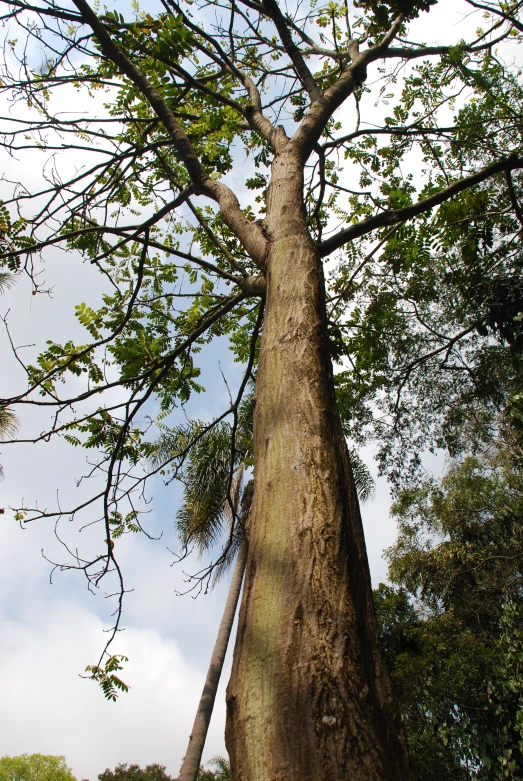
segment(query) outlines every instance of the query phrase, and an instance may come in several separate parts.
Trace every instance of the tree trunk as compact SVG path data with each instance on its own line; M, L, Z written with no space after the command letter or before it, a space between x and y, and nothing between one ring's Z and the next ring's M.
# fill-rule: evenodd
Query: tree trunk
M393 698L380 647L360 513L346 445L335 402L332 367L328 350L324 281L321 262L304 221L302 163L293 151L281 153L275 158L267 201L267 226L271 245L267 261L267 300L257 380L254 430L255 486L249 524L249 553L231 679L228 689L226 738L234 781L405 781L411 778L402 726Z
M199 703L192 730L187 751L182 764L178 781L195 781L200 766L201 758L212 714L218 686L231 632L242 583L247 556L247 542L245 538L240 545L227 599L201 697Z

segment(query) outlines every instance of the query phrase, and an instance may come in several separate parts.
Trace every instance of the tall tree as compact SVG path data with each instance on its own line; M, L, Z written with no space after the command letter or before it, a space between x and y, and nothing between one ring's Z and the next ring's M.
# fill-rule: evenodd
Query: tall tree
M196 781L238 602L247 558L248 532L248 521L254 486L252 478L243 488L242 481L245 467L252 462L252 425L253 397L247 397L240 407L235 445L235 458L231 480L231 428L225 423L208 430L191 449L181 477L184 484L183 497L177 515L178 532L185 550L195 543L201 554L215 546L220 535L226 534L229 551L214 572L214 580L220 577L236 556L236 561L223 614L193 726L187 751L180 770L179 781ZM187 443L203 424L192 424L165 431L157 442L154 463L164 463L186 447ZM355 450L351 455L356 488L361 502L374 497L374 483L370 472Z
M183 498L177 514L178 531L184 549L195 543L202 554L217 543L220 534L226 534L228 551L214 573L215 581L236 558L227 598L193 725L186 753L180 770L179 781L196 781L203 752L242 585L247 555L247 532L248 516L252 499L253 481L249 481L243 490L242 482L246 462L252 460L252 400L248 397L240 408L234 462L231 466L231 429L226 422L207 431L191 449L184 470L183 478L184 484ZM164 432L158 443L154 461L161 464L184 448L200 425L195 424ZM215 775L209 770L209 778Z
M464 40L426 47L409 37L409 25L436 0L360 0L357 4L315 3L284 8L273 0L238 0L202 4L164 0L158 12L97 11L84 0L63 5L4 0L5 18L28 34L24 43L9 38L2 88L29 103L37 113L10 125L3 140L9 152L30 145L100 156L99 161L64 178L56 167L41 192L17 187L2 209L4 260L13 269L23 262L30 274L35 254L57 244L83 252L115 286L97 312L84 303L76 310L92 339L85 345L51 343L28 369L28 388L3 404L33 404L55 412L49 429L32 441L62 434L73 444L100 448L105 487L77 509L18 507L19 520L92 512L99 503L105 543L97 558L71 562L97 584L112 570L124 588L113 538L140 528L138 500L147 476L139 467L151 454L146 416L156 399L161 420L198 388L194 352L211 337L227 333L237 358L246 364L245 376L229 407L209 428L231 414L231 470L233 465L239 406L253 368L257 363L253 447L256 481L249 523L249 553L228 701L226 737L234 780L410 779L405 739L380 647L360 514L345 433L366 424L361 398L381 398L377 359L390 357L387 326L400 333L408 319L388 291L377 297L369 325L353 292L374 257L393 275L410 268L412 285L402 293L405 301L438 256L446 257L447 281L466 226L473 223L470 247L483 244L492 251L494 273L499 252L514 260L523 219L519 202L522 91L517 70L503 65L496 52L520 40L520 4L462 2L485 26ZM442 331L427 324L435 346L412 360L413 368L448 355L485 321L461 308ZM110 107L102 117L66 116L53 109L51 96L64 85L109 92ZM242 174L239 146L255 163L244 183L261 194L251 200L230 173ZM371 103L391 100L401 68L408 68L391 116L377 117ZM62 390L57 383L71 374L87 379L83 392ZM354 361L351 376L335 381L332 362ZM204 432L200 431L177 456L177 470ZM417 178L408 172L410 159L422 161ZM190 284L179 288L179 260ZM14 221L6 212L16 203L22 216ZM323 262L331 258L327 293ZM117 386L125 401L110 396ZM49 53L42 66L41 46Z

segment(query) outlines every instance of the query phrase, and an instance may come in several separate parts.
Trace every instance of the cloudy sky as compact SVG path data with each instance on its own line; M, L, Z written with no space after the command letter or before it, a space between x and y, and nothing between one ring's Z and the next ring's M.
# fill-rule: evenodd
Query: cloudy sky
M86 665L97 661L113 608L103 592L93 597L79 574L56 572L50 585L50 566L41 553L53 560L64 560L52 523L39 521L22 531L9 514L0 516L0 678L1 706L0 754L40 753L65 755L77 778L95 780L97 774L119 762L162 763L176 776L183 756L227 590L226 580L205 597L177 596L176 591L184 590L184 571L195 572L198 561L174 566L171 550L177 550L172 523L178 497L175 487L163 491L158 481L158 497L148 523L153 535L163 530L163 537L156 541L137 536L127 537L118 543L127 589L123 631L115 641L114 652L126 654L130 659L123 676L132 689L115 703L105 701L96 685L79 677ZM48 339L83 338L74 317L74 305L83 301L95 306L102 292L98 272L56 249L46 257L45 277L53 296L33 296L24 279L0 301L0 315L10 309L9 322L16 344L35 344L33 352ZM76 488L75 479L85 471L85 453L58 441L45 444L1 448L6 478L0 486L0 506L19 505L21 498L40 501L41 506L54 506L58 490L62 507L77 500L84 487ZM209 418L222 408L228 397L217 362L233 387L240 372L223 343L202 352L203 382L209 393L196 399L189 410L194 417ZM385 481L378 480L376 500L363 509L371 568L375 584L386 578L386 566L380 554L392 542L396 530L388 515L389 498ZM411 38L432 43L452 43L464 36L471 24L458 0L440 0L438 8L415 25ZM8 179L22 179L36 188L44 157L35 151L15 159L1 157L0 171ZM11 357L4 332L0 332L0 396L7 396L23 385L23 377ZM224 688L222 684L203 758L224 752ZM63 521L58 533L73 545L89 545L89 528L80 535ZM36 412L27 412L23 422L25 430L40 431L45 425ZM69 111L83 108L80 97L71 91L60 98ZM372 450L362 454L372 467ZM237 192L242 183L231 181ZM64 170L73 163L64 159Z

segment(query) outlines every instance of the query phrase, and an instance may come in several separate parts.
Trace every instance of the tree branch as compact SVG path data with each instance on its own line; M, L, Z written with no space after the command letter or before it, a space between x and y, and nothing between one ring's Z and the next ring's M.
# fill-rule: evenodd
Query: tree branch
M421 57L434 56L448 54L453 47L447 46L441 46L437 47L424 47L411 49L402 47L391 47L380 56L384 59L399 58L409 60ZM455 47L466 53L472 54L484 51L499 43L509 35L510 29L496 38L477 46L469 46L463 45Z
M336 82L323 93L320 100L314 102L293 137L292 142L303 161L307 160L319 139L327 123L337 108L367 79L367 65L375 60L381 58L403 23L405 17L401 15L394 20L391 27L378 43L361 53L359 51L359 42L355 40L350 41L350 55L352 63Z
M456 131L456 127L428 128L421 127L417 128L412 126L403 128L396 128L392 127L361 129L336 139L324 143L321 147L325 150L339 146L361 136L372 135L390 135L399 136L422 135L442 135Z
M136 85L141 93L147 100L168 131L185 165L195 189L195 193L204 193L206 189L205 185L208 178L186 134L163 99L147 78L122 51L115 43L96 14L85 0L73 0L81 15L84 22L90 26L99 42L104 54L121 69L124 74Z
M264 8L265 12L272 20L276 27L283 45L294 66L299 78L313 103L321 100L322 93L311 73L298 47L294 42L286 20L279 7L276 0L264 0Z
M518 31L523 32L523 24L518 20L509 14L513 14L523 6L523 2L518 2L514 8L510 9L509 13L505 13L501 8L497 8L479 3L472 0L466 0L467 3L478 10L483 10L489 13L494 14L502 18L503 21L510 22Z
M142 72L122 51L114 42L96 14L85 0L73 0L83 19L92 29L99 42L103 52L137 87L160 119L169 133L193 184L195 194L206 195L218 202L225 222L240 240L249 254L259 263L263 264L266 250L266 240L259 226L245 217L240 208L238 200L232 191L222 183L211 179L205 171L187 135L164 100Z
M372 216L343 230L320 244L318 249L321 257L325 257L348 242L365 235L379 228L388 227L407 220L426 212L446 201L463 191L499 173L523 168L523 161L515 155L511 156L490 165L476 173L464 178L433 195L416 203L401 209L388 210Z

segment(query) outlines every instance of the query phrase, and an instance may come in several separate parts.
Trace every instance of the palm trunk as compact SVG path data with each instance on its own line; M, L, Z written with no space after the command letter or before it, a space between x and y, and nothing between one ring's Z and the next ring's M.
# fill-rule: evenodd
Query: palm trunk
M328 352L324 282L320 258L306 228L302 200L302 167L297 157L282 152L273 162L273 176L267 202L267 222L271 245L267 261L267 300L257 380L254 428L255 488L249 523L249 553L231 679L228 689L226 738L234 781L405 781L411 778L402 726L393 698L380 647L360 513L346 445L335 401L332 368Z
M201 758L213 710L217 690L233 624L245 569L247 554L247 542L245 538L240 545L226 603L197 711L187 751L182 764L178 781L195 781L200 766Z

